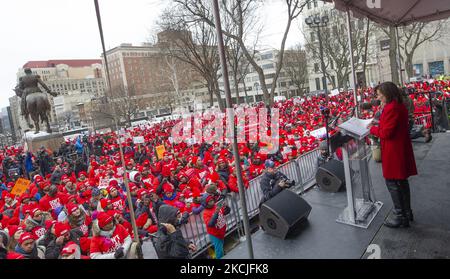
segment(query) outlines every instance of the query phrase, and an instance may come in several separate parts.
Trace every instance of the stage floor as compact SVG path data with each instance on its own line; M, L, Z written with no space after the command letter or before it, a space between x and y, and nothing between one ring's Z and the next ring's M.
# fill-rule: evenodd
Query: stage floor
M426 144L420 139L414 141L414 148L419 175L410 179L412 200L415 221L409 229L390 229L381 225L392 209L392 203L381 173L381 164L371 161L370 170L376 198L384 204L380 211L367 230L335 222L338 216L346 206L347 202L345 192L333 193L326 193L319 190L316 186L305 193L304 198L312 207L311 213L302 231L297 235L285 240L273 237L260 230L252 235L255 259L356 259L369 257L372 253L365 253L370 244L377 244L380 248L381 258L450 258L450 221L450 166L448 162L450 153L450 133L433 134L433 139L431 143ZM247 258L247 248L246 243L242 242L231 251L225 255L224 259L242 259Z

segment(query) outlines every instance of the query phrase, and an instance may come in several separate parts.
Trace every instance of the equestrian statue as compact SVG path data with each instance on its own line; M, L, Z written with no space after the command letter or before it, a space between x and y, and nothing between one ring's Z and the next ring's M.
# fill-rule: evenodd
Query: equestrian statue
M21 114L30 128L34 128L30 121L30 116L34 123L35 129L35 134L40 133L39 119L42 123L46 122L47 132L52 133L50 126L49 119L49 115L51 107L46 94L42 92L38 85L41 85L45 89L47 93L55 97L57 93L51 91L45 83L41 79L39 75L34 75L30 68L24 68L25 76L20 77L19 81L14 90L17 96L21 98Z

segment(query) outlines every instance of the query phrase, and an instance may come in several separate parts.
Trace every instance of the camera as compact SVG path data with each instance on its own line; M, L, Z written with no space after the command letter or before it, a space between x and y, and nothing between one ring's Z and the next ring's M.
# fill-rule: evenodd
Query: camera
M293 180L287 179L283 179L278 183L283 183L283 181L285 185L287 185L286 189L287 188L289 188L295 185L295 181Z

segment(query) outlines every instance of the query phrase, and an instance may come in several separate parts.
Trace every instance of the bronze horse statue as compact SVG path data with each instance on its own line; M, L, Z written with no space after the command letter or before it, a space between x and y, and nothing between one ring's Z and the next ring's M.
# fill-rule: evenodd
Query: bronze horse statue
M25 71L26 75L19 79L19 83L14 90L17 96L21 97L21 107L22 113L30 129L34 127L30 122L29 116L34 121L35 130L35 134L40 133L40 127L39 122L46 123L47 130L48 134L52 132L50 127L49 118L49 114L51 107L46 94L42 92L38 86L39 83L47 92L53 96L57 96L57 94L52 92L42 81L38 75L33 75L30 69L28 67Z

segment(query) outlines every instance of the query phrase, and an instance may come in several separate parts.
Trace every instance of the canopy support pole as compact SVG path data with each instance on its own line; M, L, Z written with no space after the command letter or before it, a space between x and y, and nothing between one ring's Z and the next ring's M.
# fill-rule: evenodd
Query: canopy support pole
M403 81L402 68L400 52L400 44L399 39L398 26L395 26L396 43L397 51L397 59L400 82L400 85L403 86Z
M359 118L359 111L357 95L357 87L355 70L354 63L352 39L351 19L350 15L350 11L348 7L347 8L346 12L347 18L347 30L348 38L349 50L351 69L351 84L353 88L354 101L356 110L355 109L356 115L356 117Z

